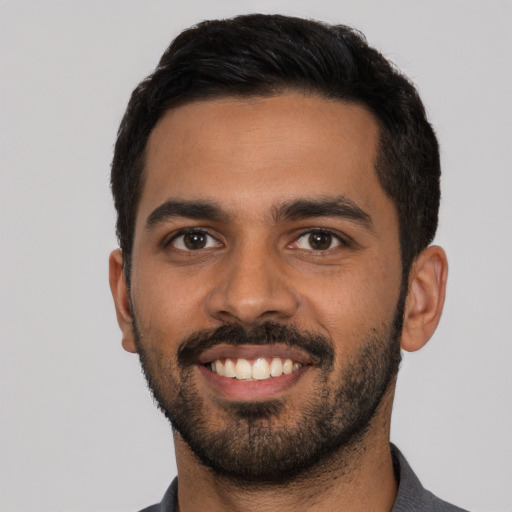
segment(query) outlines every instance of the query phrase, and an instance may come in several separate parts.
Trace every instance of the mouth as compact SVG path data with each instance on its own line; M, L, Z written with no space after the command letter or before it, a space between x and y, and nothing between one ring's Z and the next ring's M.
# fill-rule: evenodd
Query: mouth
M280 357L260 357L253 359L238 358L234 359L230 358L217 359L205 365L209 370L218 375L229 378L246 381L265 380L280 377L283 375L288 375L301 369L303 364L288 358L284 359Z
M283 345L241 346L229 346L225 345L212 348L205 351L200 355L196 365L200 372L214 389L225 397L240 400L257 400L267 399L285 391L297 382L315 363L310 355L300 350Z

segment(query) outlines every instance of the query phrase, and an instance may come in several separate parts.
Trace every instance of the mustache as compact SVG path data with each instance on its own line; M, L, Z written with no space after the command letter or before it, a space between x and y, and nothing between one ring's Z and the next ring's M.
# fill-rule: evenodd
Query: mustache
M237 324L227 324L214 329L198 331L185 338L179 345L177 356L178 364L183 368L196 362L198 354L206 350L222 344L234 346L245 345L269 345L277 343L300 349L312 356L313 360L326 370L333 365L335 355L333 346L330 340L322 335L274 322L267 322L247 327Z

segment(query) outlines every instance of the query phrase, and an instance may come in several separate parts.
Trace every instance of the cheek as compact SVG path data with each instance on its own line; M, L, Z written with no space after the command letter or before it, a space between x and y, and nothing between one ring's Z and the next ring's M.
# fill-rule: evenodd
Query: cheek
M165 266L149 265L134 274L134 278L132 282L132 296L139 326L147 333L152 345L160 346L162 350L168 351L171 347L174 351L182 339L191 334L191 332L205 327L205 298L208 292L204 284L208 281L190 273L182 273L170 272Z
M391 324L399 295L400 280L397 276L397 269L390 271L386 266L363 270L359 267L345 268L342 272L332 275L325 279L316 280L315 285L303 292L304 303L311 321L325 331L337 346L337 350L343 352L350 352L360 344L362 339L376 332L386 332Z

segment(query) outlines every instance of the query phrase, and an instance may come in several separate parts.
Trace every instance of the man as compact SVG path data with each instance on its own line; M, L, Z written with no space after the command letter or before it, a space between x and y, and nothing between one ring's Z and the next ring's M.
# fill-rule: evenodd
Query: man
M118 217L117 230L121 248L110 257L110 281L125 350L137 353L155 399L173 426L178 475L161 502L146 511L314 510L319 511L460 511L424 490L398 449L389 443L390 418L401 350L419 350L433 334L442 312L448 267L443 249L430 245L437 227L440 167L437 142L415 88L353 29L280 16L249 15L222 21L205 22L181 34L167 49L154 73L135 89L119 130L112 167L112 186Z

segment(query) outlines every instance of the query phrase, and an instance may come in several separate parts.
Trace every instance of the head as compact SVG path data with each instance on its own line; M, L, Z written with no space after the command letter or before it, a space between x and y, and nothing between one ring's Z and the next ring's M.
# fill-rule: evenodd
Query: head
M111 256L111 283L126 350L137 352L157 402L176 428L182 454L190 449L202 463L229 477L261 482L292 478L342 453L355 453L364 439L384 439L388 433L394 384L400 358L400 348L417 349L430 337L440 317L447 270L442 250L428 247L436 229L439 194L439 160L436 140L414 87L358 34L349 28L284 17L256 15L203 23L181 34L164 54L157 69L134 91L120 128L112 169L112 186L118 214L118 234L122 251Z
M440 193L440 167L438 145L434 132L426 117L424 107L414 86L355 30L343 25L334 26L314 21L275 15L245 15L233 19L203 22L179 35L164 53L155 71L134 90L119 129L112 166L111 182L117 213L117 234L124 257L125 273L129 283L135 220L144 180L145 154L148 139L157 123L168 110L193 101L226 97L247 98L257 96L274 96L286 91L295 91L362 105L372 113L379 126L379 147L375 170L383 189L395 205L398 214L403 272L405 277L415 257L432 242L437 228Z

